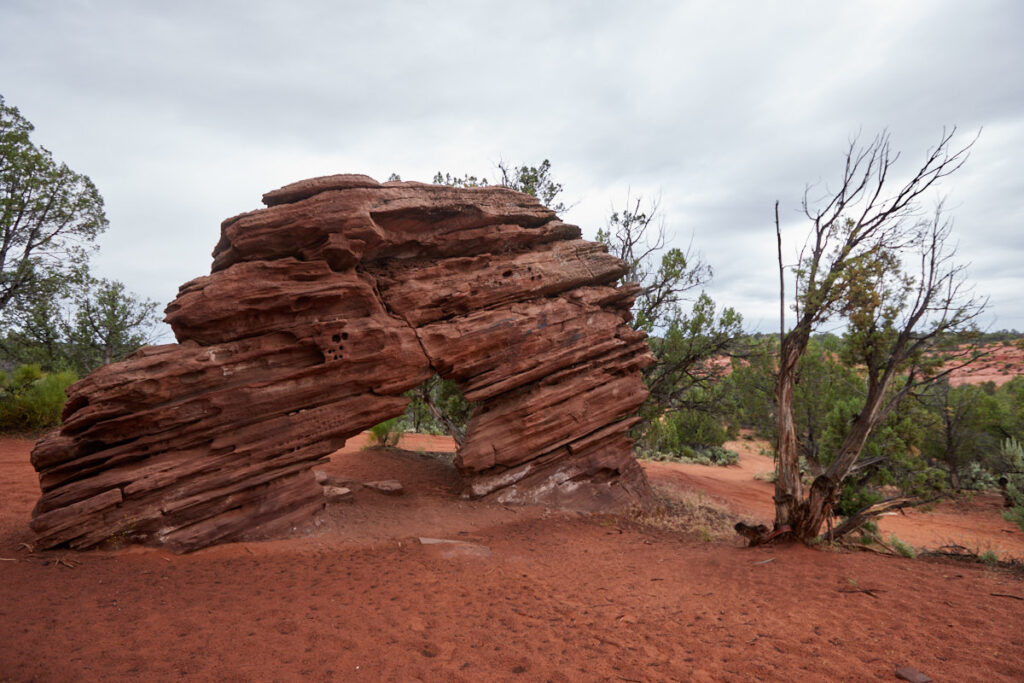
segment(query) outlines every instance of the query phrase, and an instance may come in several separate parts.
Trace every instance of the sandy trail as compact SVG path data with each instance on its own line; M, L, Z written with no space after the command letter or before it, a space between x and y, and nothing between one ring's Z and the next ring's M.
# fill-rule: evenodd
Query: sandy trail
M892 680L896 667L913 666L939 681L1020 681L1024 676L1024 602L1001 595L1024 596L1024 583L1010 575L974 566L785 547L745 549L736 541L710 543L612 517L584 517L461 501L453 494L454 474L444 462L412 451L438 445L410 438L406 451L359 451L357 443L331 457L330 474L360 480L398 477L407 488L404 497L388 497L363 489L352 502L329 506L316 529L286 540L229 544L178 557L157 549L29 554L17 544L31 539L26 525L38 488L28 460L29 441L0 440L0 556L17 561L0 561L0 680L191 680L598 681ZM697 474L655 466L651 478L669 487ZM421 546L418 535L463 541L466 546Z

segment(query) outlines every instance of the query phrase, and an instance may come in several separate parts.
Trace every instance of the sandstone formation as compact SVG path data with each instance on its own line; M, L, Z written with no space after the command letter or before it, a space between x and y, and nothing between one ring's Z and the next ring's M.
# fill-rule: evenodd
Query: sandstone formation
M646 394L639 372L651 359L644 337L627 324L636 287L615 285L625 266L529 196L502 188L461 189L407 182L379 183L365 176L341 175L302 181L264 195L265 208L224 221L210 274L185 283L165 313L179 343L144 348L128 359L97 370L70 388L61 428L38 442L31 456L43 490L31 521L41 547L87 548L114 542L138 542L188 550L219 542L278 534L312 518L324 500L312 468L359 431L402 413L408 401L402 394L435 374L455 380L475 407L456 462L468 497L584 509L612 509L646 502L650 491L626 435Z

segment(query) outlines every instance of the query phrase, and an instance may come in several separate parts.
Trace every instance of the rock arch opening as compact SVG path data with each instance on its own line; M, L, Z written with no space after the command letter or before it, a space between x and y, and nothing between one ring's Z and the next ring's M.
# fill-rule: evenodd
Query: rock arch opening
M402 417L402 423L414 432L450 436L460 446L464 440L469 417L476 406L468 401L454 381L442 379L436 372L432 377L407 393L410 400Z
M627 433L646 394L639 373L651 360L644 336L627 325L636 287L615 285L625 265L529 196L502 188L455 188L406 182L379 183L365 176L341 175L302 181L263 196L267 207L224 221L210 274L185 283L165 313L179 343L145 348L126 360L97 370L71 388L61 428L41 439L32 453L43 491L31 521L42 546L95 547L112 538L189 550L224 541L278 534L313 516L324 502L311 470L350 437L405 410L408 391L435 374L454 381L474 407L456 461L466 497L594 510L646 504L650 492Z

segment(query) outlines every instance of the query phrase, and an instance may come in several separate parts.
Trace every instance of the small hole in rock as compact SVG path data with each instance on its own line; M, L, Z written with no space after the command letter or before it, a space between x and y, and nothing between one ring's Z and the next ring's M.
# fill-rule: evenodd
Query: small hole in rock
M340 341L341 339L341 337L337 334L336 334L332 336L332 341L336 343Z

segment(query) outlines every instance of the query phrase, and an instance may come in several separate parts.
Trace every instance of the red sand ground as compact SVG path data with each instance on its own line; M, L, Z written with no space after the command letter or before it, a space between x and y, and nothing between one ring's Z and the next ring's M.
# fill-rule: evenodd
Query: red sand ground
M230 544L179 557L156 549L29 553L18 544L32 540L26 525L38 489L28 458L30 441L0 439L0 568L0 680L195 680L594 681L893 680L896 668L911 665L939 681L1024 681L1024 601L1024 583L1006 573L970 565L813 550L797 546L746 549L735 539L714 543L612 517L587 517L461 501L452 494L453 472L439 460L409 451L357 451L358 443L333 456L328 473L360 480L396 477L406 485L405 496L388 497L365 490L325 511L319 528L287 540ZM747 510L765 509L744 474L763 465L744 457L741 467L716 469L653 465L647 471L660 487L699 485ZM445 441L409 439L406 448L442 449ZM465 545L420 545L419 535L459 540ZM994 510L969 508L960 519L991 518ZM925 527L936 514L907 517Z

